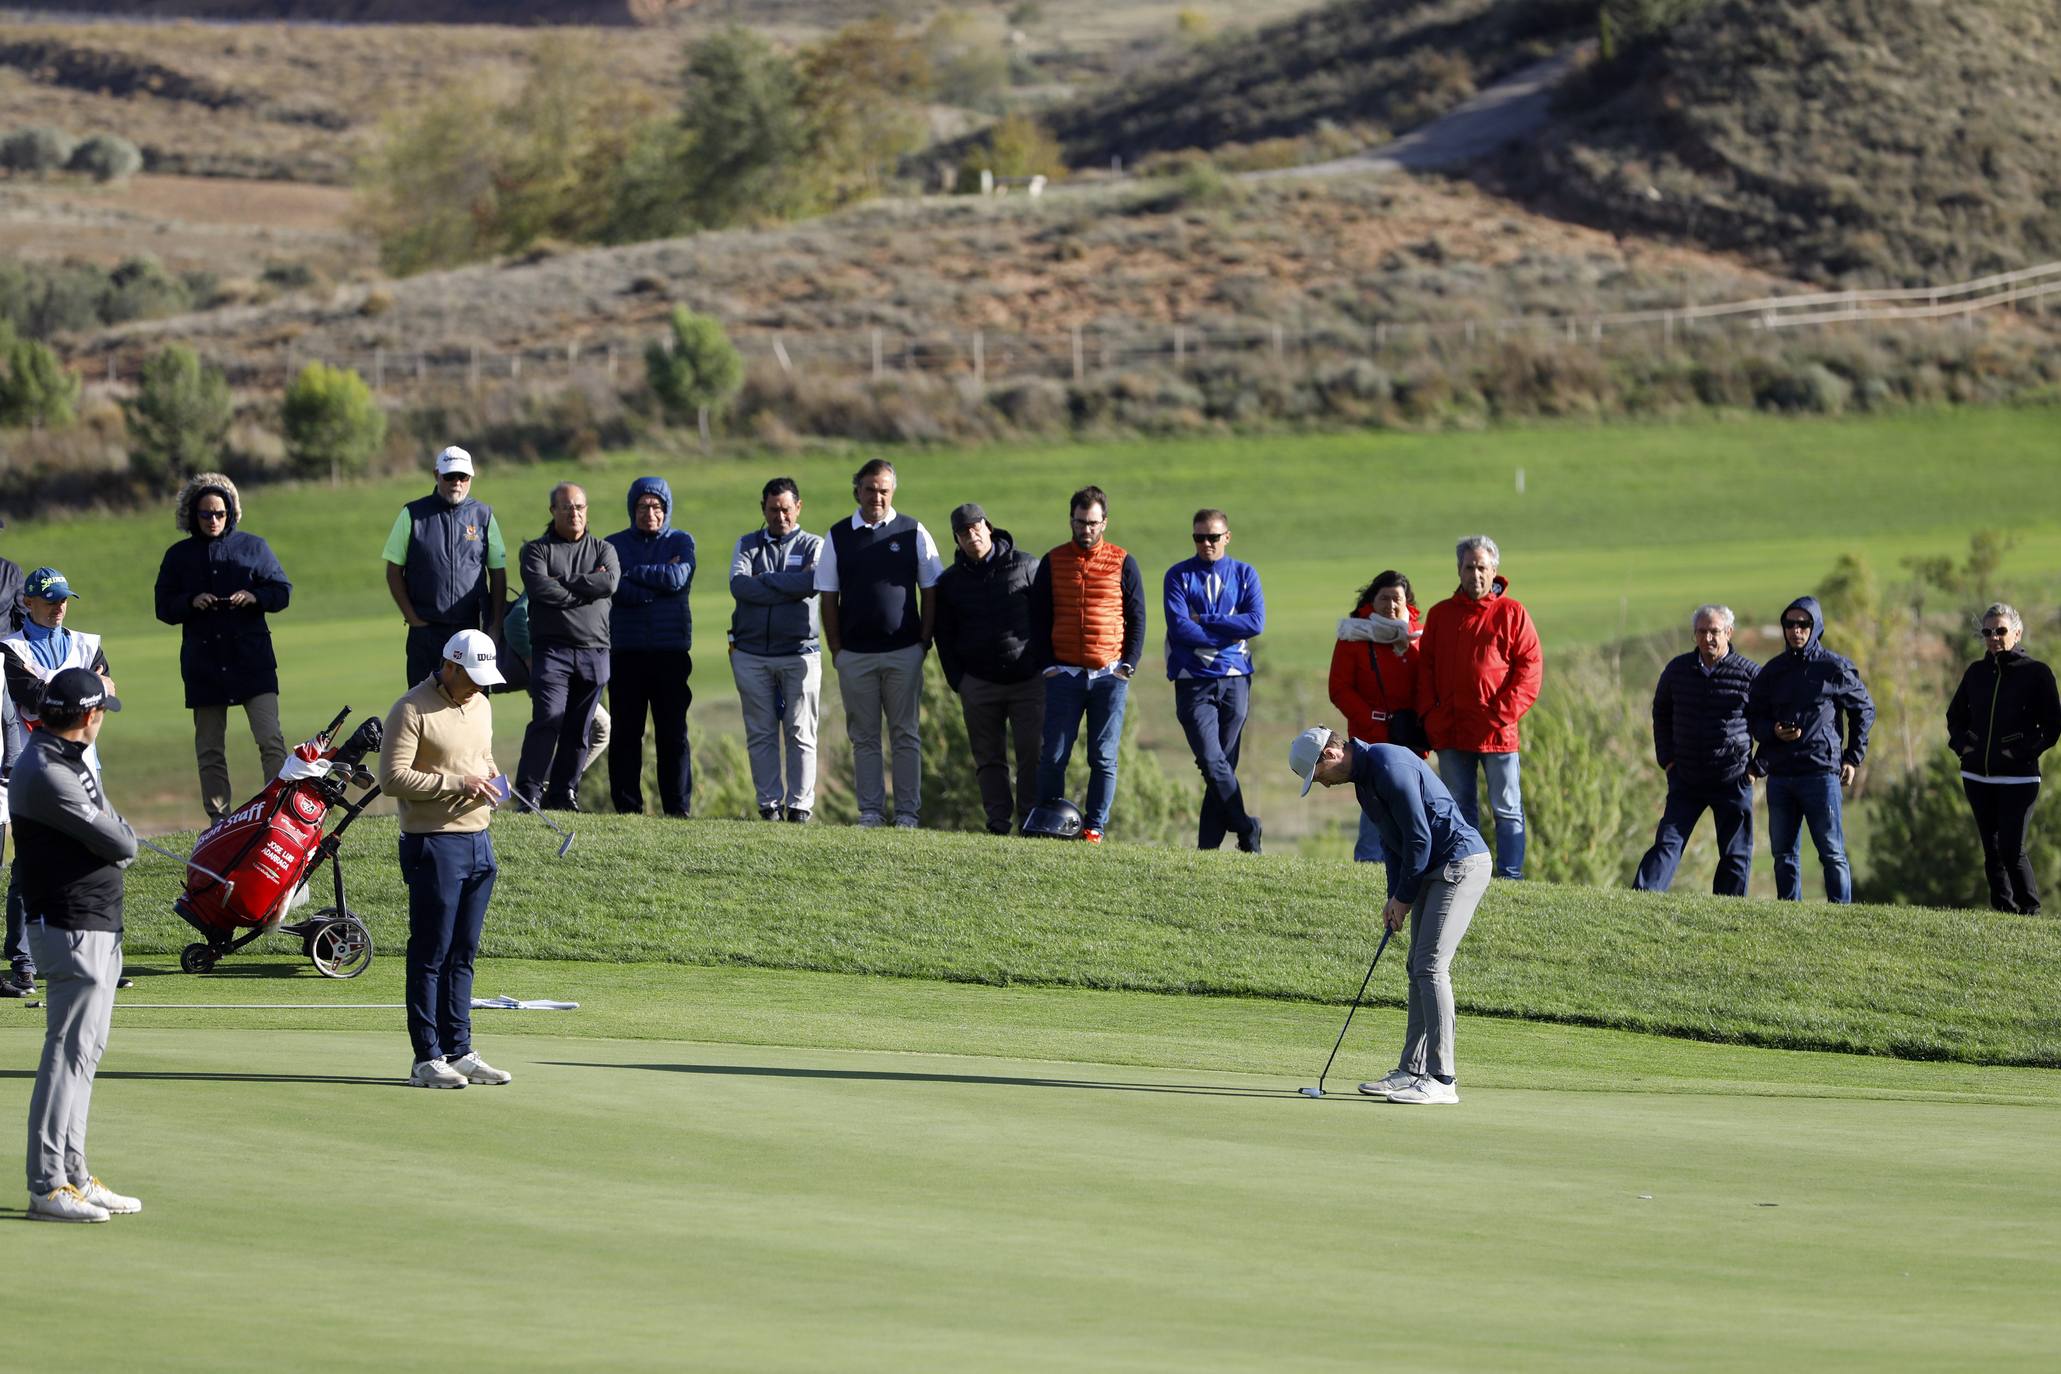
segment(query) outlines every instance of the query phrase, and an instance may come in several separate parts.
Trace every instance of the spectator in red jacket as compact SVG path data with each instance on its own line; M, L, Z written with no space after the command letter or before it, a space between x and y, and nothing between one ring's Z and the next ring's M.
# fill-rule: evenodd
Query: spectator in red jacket
M1432 747L1438 752L1438 772L1471 826L1478 824L1477 767L1487 778L1494 824L1496 877L1522 878L1526 830L1521 799L1519 720L1539 696L1543 661L1538 637L1529 613L1507 594L1508 581L1498 574L1500 551L1491 537L1479 535L1462 539L1457 546L1459 585L1454 595L1434 606L1425 618L1419 647L1418 704Z
M1329 676L1329 699L1344 715L1349 736L1360 743L1394 743L1424 753L1423 727L1416 711L1418 664L1417 644L1421 633L1421 619L1408 578L1396 570L1382 571L1356 595L1353 615L1340 620ZM1358 862L1381 862L1385 857L1377 827L1363 814L1353 855Z

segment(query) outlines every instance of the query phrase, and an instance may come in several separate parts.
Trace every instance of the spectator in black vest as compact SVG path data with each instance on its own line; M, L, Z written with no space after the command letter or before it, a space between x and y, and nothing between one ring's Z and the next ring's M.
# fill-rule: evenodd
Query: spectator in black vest
M988 831L1005 835L1038 804L1037 771L1044 705L1044 684L1031 648L1030 589L1039 558L1017 549L1008 531L992 527L980 505L967 502L954 510L951 518L957 553L937 583L936 647L948 685L959 694ZM1016 761L1013 804L1006 741L1013 731Z
M529 606L532 717L524 738L515 786L532 804L549 809L577 810L575 792L595 712L610 675L611 599L621 581L617 548L588 531L588 500L582 487L562 481L551 492L552 521L541 536L522 545L519 565Z
M1652 704L1655 755L1667 778L1667 797L1654 844L1643 858L1633 884L1636 890L1660 892L1669 888L1688 837L1707 808L1712 815L1720 855L1712 888L1716 895L1746 896L1753 847L1751 758L1752 742L1745 715L1745 704L1760 665L1730 649L1735 620L1729 607L1706 603L1691 618L1697 648L1668 662L1659 678Z
M465 449L447 446L436 458L437 490L408 504L399 513L384 549L388 590L409 628L406 644L407 679L410 687L437 671L445 643L461 629L484 628L497 640L506 596L505 545L491 508L471 497L474 462Z
M894 825L910 829L919 825L921 764L919 714L924 659L933 636L937 611L933 590L944 569L933 538L920 523L892 508L897 481L892 463L877 458L866 463L854 477L855 516L832 526L817 563L815 585L820 595L824 643L837 670L853 754L860 827L879 827L887 817L880 723L884 712L893 753Z

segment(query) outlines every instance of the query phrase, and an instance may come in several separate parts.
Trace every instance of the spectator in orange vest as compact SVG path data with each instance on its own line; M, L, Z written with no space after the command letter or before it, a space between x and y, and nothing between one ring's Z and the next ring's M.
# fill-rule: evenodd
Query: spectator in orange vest
M1118 751L1128 687L1144 645L1145 605L1142 576L1134 556L1106 541L1107 501L1103 490L1091 485L1074 493L1070 501L1072 539L1048 552L1040 563L1031 588L1031 628L1046 691L1038 782L1043 801L1063 797L1068 763L1085 714L1089 733L1088 754L1090 774L1085 800L1082 839L1101 843L1116 790Z

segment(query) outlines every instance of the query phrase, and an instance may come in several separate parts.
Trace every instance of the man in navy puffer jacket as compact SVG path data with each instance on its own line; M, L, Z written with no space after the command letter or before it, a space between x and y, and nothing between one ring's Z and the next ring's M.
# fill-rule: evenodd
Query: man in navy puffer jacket
M1753 849L1751 761L1752 743L1745 716L1746 700L1760 665L1730 649L1735 620L1729 607L1706 603L1691 617L1697 648L1668 662L1659 678L1652 704L1655 756L1668 777L1666 803L1653 846L1643 858L1633 884L1638 891L1667 891L1688 837L1707 808L1712 814L1720 855L1712 890L1718 895L1745 896Z
M690 533L670 527L671 490L665 479L651 475L634 480L627 495L631 526L607 537L621 563L621 580L611 604L610 706L612 732L607 750L611 804L618 813L643 813L641 778L645 718L648 710L655 738L659 800L664 815L685 818L691 808L692 776L686 717L690 704L692 620L689 598L696 565L696 544Z
M1763 666L1748 695L1747 721L1766 771L1770 837L1779 900L1799 900L1801 887L1799 857L1801 828L1807 821L1821 861L1828 901L1851 902L1851 876L1843 838L1841 787L1851 785L1866 754L1874 713L1872 699L1852 662L1822 646L1823 615L1815 598L1807 596L1794 600L1780 618L1786 649Z

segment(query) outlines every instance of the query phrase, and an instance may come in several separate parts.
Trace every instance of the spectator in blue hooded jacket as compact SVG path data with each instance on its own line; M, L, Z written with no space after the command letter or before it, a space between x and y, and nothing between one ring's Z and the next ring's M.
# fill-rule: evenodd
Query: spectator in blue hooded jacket
M1712 890L1717 895L1746 896L1753 846L1751 761L1753 747L1745 716L1746 700L1760 665L1730 648L1736 618L1727 606L1706 603L1691 617L1696 648L1671 660L1661 672L1652 703L1654 753L1667 778L1666 802L1654 843L1641 862L1633 885L1636 890L1665 892L1669 888L1686 841L1707 808L1711 812L1720 855Z
M1799 860L1801 827L1807 822L1823 868L1827 899L1836 903L1851 902L1851 873L1844 846L1840 788L1851 785L1866 754L1874 712L1871 697L1852 662L1822 646L1823 616L1815 597L1803 596L1793 601L1780 618L1786 649L1762 667L1747 697L1746 719L1767 775L1767 803L1778 900L1800 900L1801 880Z
M611 804L618 813L642 814L644 804L641 783L645 718L649 712L655 739L657 788L663 815L685 818L690 810L693 783L686 719L690 704L692 621L689 596L696 565L696 544L690 533L670 527L671 490L664 478L649 475L634 480L627 495L631 526L607 537L620 562L620 579L610 610L610 672L611 736L607 751Z

